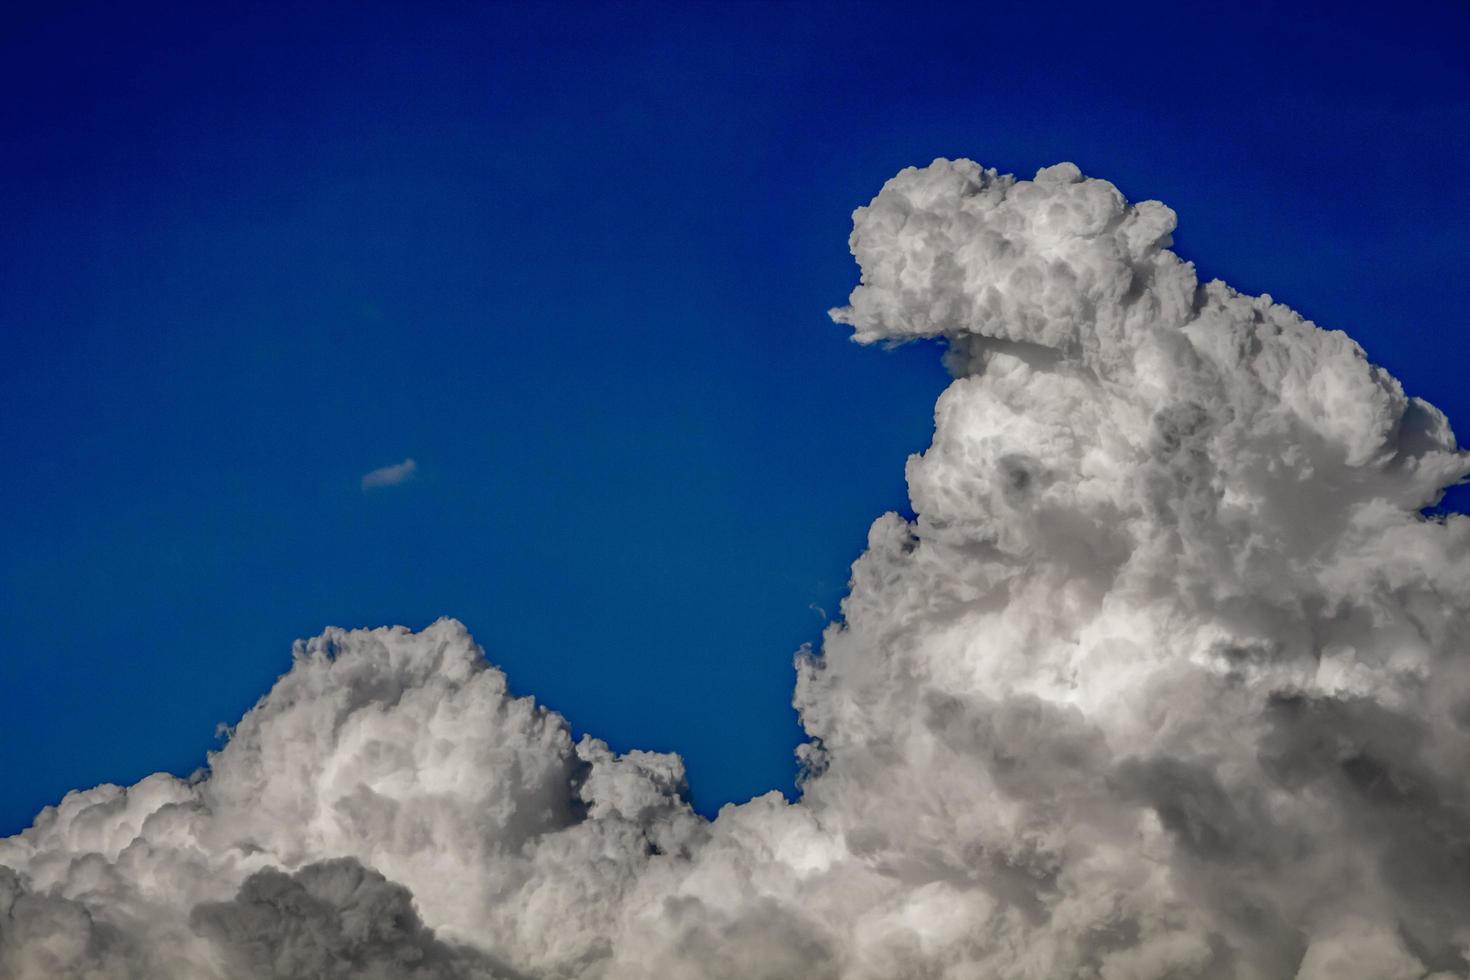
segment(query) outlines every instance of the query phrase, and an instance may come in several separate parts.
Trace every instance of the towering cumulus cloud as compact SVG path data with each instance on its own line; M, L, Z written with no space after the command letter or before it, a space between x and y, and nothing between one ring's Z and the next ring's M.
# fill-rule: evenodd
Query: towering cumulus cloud
M296 648L294 663L193 782L162 776L72 794L0 847L0 974L9 977L303 977L767 980L1277 978L1353 980L1467 976L1470 955L1470 518L1425 519L1420 512L1470 469L1440 412L1405 393L1344 334L1322 330L1271 300L1204 283L1168 248L1175 215L1156 201L1130 206L1113 186L1060 164L1027 181L945 160L898 174L856 218L851 243L863 280L837 318L866 343L942 336L955 380L938 402L933 446L907 463L915 522L890 513L874 523L840 620L827 628L820 653L799 656L796 702L809 735L802 799L758 798L705 821L686 806L678 757L638 751L619 757L526 698L515 698L460 625L446 619L424 630L331 631Z

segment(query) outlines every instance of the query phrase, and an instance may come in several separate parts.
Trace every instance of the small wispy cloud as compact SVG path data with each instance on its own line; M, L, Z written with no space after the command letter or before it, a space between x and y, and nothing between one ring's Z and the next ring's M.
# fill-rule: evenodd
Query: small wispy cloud
M366 473L361 479L361 486L364 491L377 488L401 485L414 477L418 466L413 458L406 458L402 462L378 468Z

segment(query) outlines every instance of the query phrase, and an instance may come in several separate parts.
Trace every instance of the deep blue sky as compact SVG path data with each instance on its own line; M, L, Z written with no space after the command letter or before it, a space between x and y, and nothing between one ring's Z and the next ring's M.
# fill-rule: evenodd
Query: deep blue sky
M961 154L1021 174L1063 159L1180 212L1179 251L1244 290L1264 291L1361 340L1371 354L1470 433L1466 159L1470 159L1470 15L1463 3L1261 10L1248 5L555 5L43 4L0 12L0 617L0 833L16 830L67 789L200 765L218 722L235 720L289 664L290 641L325 627L463 619L513 683L614 745L682 751L701 810L792 782L791 656L835 607L872 517L904 504L903 458L926 444L942 374L933 349L862 350L824 317L856 280L845 246L852 212L900 167ZM359 477L412 455L417 480L365 495Z

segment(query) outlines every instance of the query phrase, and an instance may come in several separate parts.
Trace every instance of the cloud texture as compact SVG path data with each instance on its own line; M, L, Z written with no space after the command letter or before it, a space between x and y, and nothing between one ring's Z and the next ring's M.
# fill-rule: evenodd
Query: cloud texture
M1324 331L1271 300L1204 283L1168 248L1175 215L1156 201L1130 206L1113 186L1060 164L1023 181L959 160L901 172L855 217L851 244L863 281L835 317L866 343L942 336L954 381L937 404L934 444L907 464L915 522L888 513L874 523L841 612L818 652L799 655L795 700L810 736L801 801L769 794L704 820L687 807L680 759L573 740L563 718L516 697L459 624L328 633L297 646L292 668L242 720L203 776L75 792L0 847L0 974L19 977L486 977L546 980L1008 978L1285 978L1351 980L1467 976L1470 961L1470 520L1419 515L1470 468L1441 412L1407 395L1343 333Z

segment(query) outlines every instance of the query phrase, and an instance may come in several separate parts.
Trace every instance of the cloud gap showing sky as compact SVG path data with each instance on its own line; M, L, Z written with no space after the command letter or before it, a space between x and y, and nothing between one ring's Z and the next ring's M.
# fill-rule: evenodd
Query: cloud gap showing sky
M799 652L794 700L807 734L799 799L772 792L705 818L689 808L679 756L638 750L619 754L509 687L460 623L444 619L425 629L332 630L296 646L292 667L240 721L198 779L161 775L73 793L0 848L0 967L15 977L863 978L1451 978L1470 972L1470 789L1470 670L1463 645L1470 609L1470 518L1422 514L1470 470L1442 412L1408 393L1344 333L1320 328L1274 300L1204 281L1171 250L1175 212L1059 163L1024 181L961 159L902 171L855 217L850 244L862 281L833 317L865 345L942 338L952 381L936 404L933 443L905 468L913 517L879 516L820 649Z

